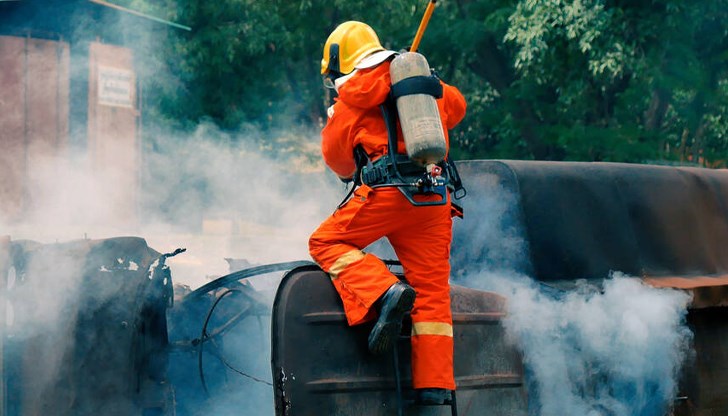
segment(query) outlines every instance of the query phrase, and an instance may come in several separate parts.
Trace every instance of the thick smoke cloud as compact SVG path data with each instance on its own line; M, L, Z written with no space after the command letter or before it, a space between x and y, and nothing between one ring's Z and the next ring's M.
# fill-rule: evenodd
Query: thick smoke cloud
M517 198L493 177L479 184L465 201L466 219L456 226L456 236L453 249L453 264L454 273L458 283L503 294L508 300L508 314L504 322L508 337L523 354L529 395L529 414L546 416L569 415L603 416L664 415L677 394L677 379L683 363L690 353L691 333L685 322L690 296L683 292L649 287L636 278L614 273L598 284L581 281L572 290L562 290L539 283L528 276L528 247L518 221ZM478 218L468 218L467 213L479 212Z
M47 159L33 173L29 191L28 206L23 221L0 220L4 234L9 234L15 239L31 239L42 242L66 241L85 237L95 239L126 235L140 235L159 251L171 251L178 247L187 247L189 252L170 260L170 264L179 266L175 278L180 282L196 287L206 282L206 276L226 274L229 267L223 258L245 258L251 263L260 263L307 259L307 237L324 217L334 209L344 190L331 175L326 174L318 156L318 138L315 132L293 134L283 129L279 134L249 136L245 133L223 133L210 124L202 124L191 134L156 132L144 145L142 172L125 172L126 175L140 175L139 189L131 191L115 188L113 177L89 163L83 154ZM116 207L130 204L134 212L121 211ZM130 202L119 196L135 198Z
M236 131L223 131L206 121L184 133L149 122L150 113L141 110L143 131L136 150L111 137L103 144L111 159L98 159L98 145L88 133L86 115L88 94L83 85L83 92L40 89L38 103L52 103L68 94L70 136L57 147L36 150L26 157L29 166L22 169L22 187L21 216L0 217L0 237L9 235L18 254L3 293L3 318L8 324L0 327L9 364L4 370L8 381L9 410L32 414L133 414L127 388L139 380L128 358L143 353L128 343L145 294L132 290L148 283L143 263L114 258L92 261L84 248L88 241L129 235L143 237L153 249L165 253L184 246L188 252L168 260L175 283L195 288L231 270L226 258L245 260L240 263L257 264L308 259L307 236L331 212L345 192L338 180L326 173L320 160L317 131L299 126L282 126L264 133L243 125ZM194 347L175 348L167 376L176 383L178 414L239 414L242 408L259 415L273 414L272 387L229 371L206 345L204 368L212 398L202 395ZM231 366L269 381L269 310L278 275L252 279L262 310L226 333L220 350ZM118 36L101 41L110 44L125 38L134 49L134 70L142 87L149 80L177 76L161 62L160 25L147 24L130 15L116 14L108 31ZM84 16L81 6L62 30L78 31L62 38L72 46L69 72L78 84L88 83L89 55L81 52L100 30L92 15ZM200 310L169 326L175 330L188 327L190 333L172 334L175 339L198 337L208 306L203 304ZM36 66L28 83L35 85L39 79L59 79L52 67ZM239 304L227 298L211 321L215 325ZM51 7L51 13L38 13L31 25L55 25ZM134 169L115 166L114 154L135 165ZM3 24L25 25L24 15L13 21L4 16ZM51 121L32 119L28 125ZM1 183L15 178L0 177ZM19 62L29 61L19 54Z
M682 363L688 353L691 333L684 323L690 297L685 292L652 288L631 277L615 274L600 288L584 283L578 290L555 296L524 277L496 277L492 283L509 299L508 317L504 323L512 341L522 349L530 382L533 411L543 416L568 414L629 416L634 415L663 415L676 396L677 390L676 382Z
M228 266L222 258L244 258L253 264L308 259L307 238L324 217L332 212L344 190L331 175L326 174L318 156L318 137L313 131L301 136L297 129L283 130L280 136L255 136L233 142L235 136L220 132L214 126L202 124L192 136L175 139L152 139L148 145L153 151L145 153L145 191L142 209L143 235L151 235L150 243L168 247L177 244L189 246L189 252L172 260L171 264L194 266L199 277L225 272ZM195 281L177 271L177 279L196 286Z
M185 246L189 251L168 260L175 283L195 288L231 270L225 258L241 259L251 265L308 259L307 237L333 209L345 192L338 180L325 172L319 160L317 135L298 132L267 136L222 132L210 124L202 124L191 134L157 132L145 146L143 180L138 193L137 218L117 217L118 190L109 184L107 175L95 171L90 164L51 159L33 175L30 208L24 221L7 223L2 232L11 234L15 243L24 238L45 243L135 235L145 238L151 247L164 253ZM25 375L32 377L36 387L24 390L25 397L40 396L45 389L55 390L60 371L68 371L68 354L81 348L76 343L77 310L92 310L88 303L91 295L94 305L113 304L120 293L111 282L106 290L101 278L90 295L81 280L85 259L72 251L46 250L40 257L30 258L24 278L13 276L9 289L13 293L9 332L17 342L35 344L41 336L53 341L53 346L43 343L43 360ZM170 357L169 375L178 393L178 414L205 412L222 415L238 413L240 408L256 409L255 414L273 414L271 386L240 375L221 363L219 354L234 368L269 382L269 313L279 274L250 279L264 310L251 315L227 332L218 347L205 344L204 371L212 399L203 394L195 348L174 349ZM203 302L195 314L170 316L171 341L189 341L200 336L200 328L210 305ZM218 326L241 305L226 298L215 313L210 325ZM121 373L97 363L99 381ZM99 339L95 349L102 352L107 346ZM88 315L84 325L92 324ZM118 317L130 311L119 311ZM109 400L99 396L100 403Z
M52 161L34 174L31 210L26 221L5 226L14 239L27 238L50 242L82 237L101 238L129 234L142 236L158 251L170 251L181 245L190 251L170 260L175 280L195 287L207 281L207 276L227 273L226 257L244 258L251 263L266 263L307 258L306 237L335 206L344 189L319 163L316 132L300 136L283 131L277 138L249 132L234 134L223 132L209 124L201 124L191 135L158 131L144 144L142 182L138 207L138 222L115 221L113 206L116 194L103 175L97 175L81 157ZM688 349L691 334L684 323L689 297L681 292L653 289L632 278L616 274L599 288L585 284L568 293L540 285L528 277L528 247L517 221L517 198L493 178L483 183L469 184L470 195L465 200L466 220L456 220L453 250L454 281L461 284L497 292L508 297L509 314L505 324L510 339L522 351L527 368L531 410L536 415L661 415L676 393L676 378ZM217 414L235 414L241 407L255 409L258 414L273 414L271 387L233 373L212 354L205 353L206 374L214 400L209 401L201 393L194 354L183 353L175 363L177 388L190 394L179 398L197 411L213 411ZM234 367L268 380L267 359L253 352L268 351L269 328L252 319L227 335L222 354ZM62 313L66 300L75 296L74 267L68 267L68 273L58 273L49 291L25 291L42 307L22 319L37 318L44 326L28 325L24 331L39 334L54 323L53 317ZM53 379L62 355L46 357L48 372L40 381ZM271 292L277 279L253 281L260 290ZM62 340L73 322L65 322L53 332L56 340ZM36 297L48 293L48 302ZM193 325L205 316L202 310Z
M264 133L245 125L236 131L223 131L204 121L194 129L181 132L144 121L136 169L126 170L99 163L86 134L86 124L74 118L88 105L86 94L71 94L69 105L72 128L66 146L35 153L25 174L22 216L0 218L0 236L10 235L14 244L35 253L36 241L45 247L36 255L23 256L23 269L11 269L7 287L8 323L1 335L12 339L5 352L14 356L12 395L11 406L40 414L63 413L71 395L85 393L84 402L112 414L131 414L123 409L132 403L111 403L104 389L111 382L129 382L131 366L121 366L109 357L133 353L103 337L109 331L125 331L133 321L122 317L135 312L128 303L134 303L138 294L120 292L118 276L132 274L129 279L145 280L139 263L107 264L88 271L85 254L66 250L68 240L83 247L85 239L95 240L130 235L145 238L151 248L164 253L184 246L188 252L168 260L174 281L193 289L231 270L226 258L242 260L249 265L308 259L307 237L345 194L343 185L324 169L320 159L318 131L300 126L282 126ZM210 401L201 392L195 350L188 348L173 358L169 376L177 383L178 403L189 406L176 414L190 409L207 414L239 414L242 407L260 415L273 413L271 387L236 374L221 364L211 350L205 352L205 371L213 397ZM267 310L244 321L225 335L223 354L233 367L269 381L269 314L272 294L280 275L251 280ZM129 27L135 49L135 69L141 84L152 77L175 77L162 67L158 33L145 33L138 20L128 16L115 23ZM175 327L189 327L196 338L207 311L204 307ZM73 55L70 74L87 74L89 65L88 57ZM90 378L69 382L72 373L80 371L80 367L97 369ZM131 150L111 141L105 144L110 154L129 155ZM236 307L236 302L221 304L212 322ZM79 29L95 28L94 22L73 22ZM58 75L37 70L34 75L53 80ZM85 42L89 33L78 33L70 42ZM47 91L47 102L55 102L56 91ZM50 403L59 406L56 410L38 408ZM88 410L77 410L76 414L99 414ZM116 398L124 389L114 388ZM119 269L107 274L106 267Z

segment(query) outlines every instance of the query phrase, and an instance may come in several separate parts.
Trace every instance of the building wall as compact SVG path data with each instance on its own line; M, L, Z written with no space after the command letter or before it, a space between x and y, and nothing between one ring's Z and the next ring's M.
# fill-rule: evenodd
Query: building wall
M68 139L75 139L74 160L81 161L88 160L89 174L110 192L104 192L104 203L109 218L121 225L135 224L139 182L139 149L137 121L139 117L133 55L131 49L97 42L88 43L88 54L70 55L68 42L60 40L46 40L27 37L0 36L0 159L0 222L22 220L25 214L41 196L34 188L34 184L54 173L60 162L67 162L71 156ZM71 102L69 92L72 65L77 76L82 75L80 81L88 85L88 94L71 104L85 109L69 108ZM69 138L69 123L83 123L84 132L75 138ZM59 176L57 189L67 189L75 184L63 183L64 176ZM84 120L70 120L69 111L73 114L84 114Z
M14 219L19 218L30 203L28 189L39 169L60 155L66 149L68 141L69 65L69 46L66 42L22 37L0 36L0 90L2 94L0 101L0 174L0 217Z
M93 170L113 189L114 201L109 201L114 208L113 217L124 223L134 222L136 217L139 164L139 147L137 133L137 121L139 114L137 106L136 76L133 67L133 53L127 48L94 42L89 47L88 140L88 149Z

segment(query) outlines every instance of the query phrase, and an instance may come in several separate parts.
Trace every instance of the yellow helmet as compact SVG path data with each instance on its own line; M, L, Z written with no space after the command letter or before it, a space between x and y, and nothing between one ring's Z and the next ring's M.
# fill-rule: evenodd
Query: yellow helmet
M333 72L342 75L349 74L362 59L373 52L384 50L375 32L371 27L364 23L356 21L348 21L339 25L329 36L324 46L323 54L323 58L321 62L321 74L327 74Z

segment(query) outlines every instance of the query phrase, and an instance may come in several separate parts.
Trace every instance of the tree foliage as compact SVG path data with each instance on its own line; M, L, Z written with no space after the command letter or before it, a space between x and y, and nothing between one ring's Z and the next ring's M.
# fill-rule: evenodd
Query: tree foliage
M701 2L670 0L440 0L420 48L445 81L461 88L469 104L468 116L453 133L453 152L460 157L646 162L682 162L724 167L728 150L728 0ZM165 69L174 81L165 78L152 86L155 108L160 116L192 123L207 118L228 129L251 123L261 130L290 125L321 126L327 104L319 74L322 44L335 25L346 20L362 20L372 25L388 48L400 49L410 44L427 2L423 0L392 0L385 2L290 0L221 0L213 3L190 0L128 0L125 4L191 26L193 31L171 31L165 42Z

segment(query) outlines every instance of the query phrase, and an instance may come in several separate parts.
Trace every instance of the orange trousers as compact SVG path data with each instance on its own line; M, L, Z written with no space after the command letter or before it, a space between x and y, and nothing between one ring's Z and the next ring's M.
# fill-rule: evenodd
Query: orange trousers
M453 336L449 281L450 267L449 261L452 232L452 223L449 204L437 206L414 206L395 188L382 188L372 189L364 185L355 191L354 196L343 206L326 219L310 237L309 248L311 256L330 277L342 300L349 325L356 325L376 318L377 313L373 305L397 279L380 259L371 254L365 254L361 250L383 236L387 237L403 267L406 280L417 292L412 314L412 375L414 388L436 388L455 389L453 370Z

